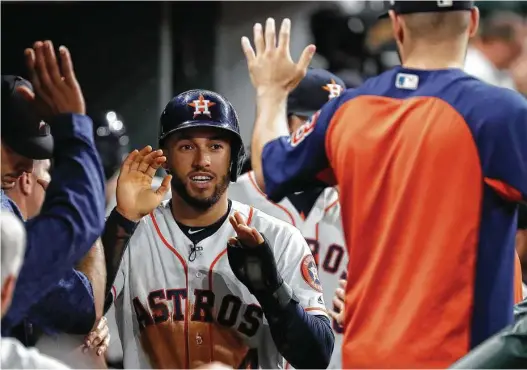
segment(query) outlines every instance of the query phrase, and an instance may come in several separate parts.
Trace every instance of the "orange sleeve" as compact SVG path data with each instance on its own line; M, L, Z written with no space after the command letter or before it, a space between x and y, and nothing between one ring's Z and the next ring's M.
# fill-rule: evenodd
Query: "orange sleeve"
M518 255L516 251L515 253L514 282L514 299L515 305L523 300L522 283L522 272L520 260Z

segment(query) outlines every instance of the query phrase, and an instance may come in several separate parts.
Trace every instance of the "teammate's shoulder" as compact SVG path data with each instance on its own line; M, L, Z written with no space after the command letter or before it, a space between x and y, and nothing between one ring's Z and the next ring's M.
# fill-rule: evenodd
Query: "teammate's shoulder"
M338 190L334 187L330 187L325 189L323 195L325 199L325 208L324 210L325 216L336 221L340 219L341 215L341 209L339 199L339 195Z
M249 171L239 176L235 182L230 183L228 189L229 194L231 191L236 192L250 188L252 185L252 171Z
M478 125L485 124L496 124L501 125L523 119L525 122L527 114L527 99L519 93L510 89L489 84L471 76L456 86L451 88L453 91L447 95L446 100L460 113L472 123Z
M256 228L260 232L276 235L291 235L296 233L300 233L298 229L289 223L285 222L258 209L253 207L233 200L233 209L241 213L247 219L250 224L249 226Z

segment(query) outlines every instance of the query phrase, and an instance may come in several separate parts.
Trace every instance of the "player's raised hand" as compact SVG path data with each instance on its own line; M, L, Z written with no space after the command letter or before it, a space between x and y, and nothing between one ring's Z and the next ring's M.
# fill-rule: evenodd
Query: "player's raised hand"
M283 280L278 271L274 255L269 243L262 234L255 229L248 226L243 217L238 211L228 218L237 235L235 238L230 238L227 247L227 252L229 263L234 274L248 289L262 304L263 300L268 300L268 295L276 291L282 285Z
M273 91L280 90L288 93L294 89L303 78L316 50L314 45L307 46L303 51L297 64L292 59L290 53L290 37L291 23L289 19L284 19L281 25L277 43L275 21L273 18L267 18L264 31L260 23L256 23L253 28L254 36L254 50L248 37L242 37L241 43L247 62L250 76L253 84L258 93L269 91Z
M147 146L140 151L135 150L129 154L125 161L123 162L117 182L116 199L117 197L117 211L126 218L132 221L138 221L143 217L151 212L160 204L170 187L171 175L166 176L157 190L152 189L152 181L157 170L166 160L162 150L153 151L151 146Z
M26 63L30 74L30 80L34 88L34 92L30 91L27 87L19 87L18 89L27 99L35 101L38 112L44 120L45 119L63 113L68 113L85 114L85 104L84 97L75 75L69 50L63 46L59 47L60 66L56 56L54 47L52 41L38 41L34 43L33 48L29 48L25 50Z
M329 313L332 319L336 321L338 325L342 326L344 321L345 311L345 290L347 281L340 279L339 282L339 286L336 290L335 295L333 299L333 304L336 310L330 310Z
M243 244L250 247L255 247L263 243L264 243L264 239L260 233L254 228L249 227L246 223L242 215L238 212L233 212L235 213L228 218L235 231L237 235L237 238L230 238L229 243L235 246L238 240Z

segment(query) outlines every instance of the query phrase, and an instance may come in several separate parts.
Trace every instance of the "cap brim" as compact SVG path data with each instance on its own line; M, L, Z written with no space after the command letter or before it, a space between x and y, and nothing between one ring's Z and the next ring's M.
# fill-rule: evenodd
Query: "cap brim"
M54 142L53 138L50 134L45 136L42 136L26 138L22 139L6 140L8 145L17 153L27 158L38 160L49 159L53 158Z
M288 113L288 114L297 116L310 118L312 116L318 111L314 110L310 110L296 111L297 110L289 112Z
M220 123L212 121L206 121L202 120L196 121L192 120L183 123L176 127L170 130L163 134L163 136L159 138L160 143L161 142L168 138L171 135L176 132L191 128L211 128L223 130L230 132L241 141L242 141L240 133L233 129L232 125L225 123Z

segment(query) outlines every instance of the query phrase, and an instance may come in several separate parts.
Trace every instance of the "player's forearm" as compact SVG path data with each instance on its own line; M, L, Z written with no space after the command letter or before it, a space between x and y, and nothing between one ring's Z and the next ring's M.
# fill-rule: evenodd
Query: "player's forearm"
M255 176L257 184L264 191L265 187L262 168L262 155L263 149L267 143L279 137L289 135L286 110L287 100L287 91L277 90L279 91L261 91L257 92L256 105L256 117L251 146L251 163Z
M106 286L106 270L104 252L101 240L99 238L91 249L79 263L76 269L80 271L87 277L91 284L93 292L96 318L96 320L100 319L104 313L105 290Z
M269 323L272 336L277 348L284 358L296 369L309 368L324 369L328 367L334 347L334 335L328 318L321 316L308 315L299 304L291 300L287 307L279 313L267 318Z
M104 255L107 277L106 281L105 294L106 299L111 293L111 289L120 265L124 253L129 241L135 230L138 224L125 218L114 209L106 221L105 228L101 238L104 248ZM105 311L108 309L112 301L107 299Z

